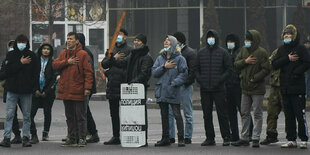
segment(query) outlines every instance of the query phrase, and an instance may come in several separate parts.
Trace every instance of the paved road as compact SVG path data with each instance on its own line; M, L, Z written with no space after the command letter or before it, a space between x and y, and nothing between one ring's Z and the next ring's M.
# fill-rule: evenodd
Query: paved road
M60 141L66 134L66 127L64 111L64 107L62 101L56 100L53 109L53 117L50 135L50 141L46 142L41 142L35 145L31 148L22 148L21 145L14 145L10 148L0 148L0 154L21 154L25 155L30 154L77 154L108 154L117 155L122 154L126 155L135 154L177 154L175 155L184 154L227 154L231 155L238 154L279 154L283 155L288 154L296 154L300 155L305 154L310 155L310 144L309 149L305 150L297 149L281 149L279 146L285 142L284 123L284 118L283 113L281 113L279 123L279 136L280 142L269 146L261 146L261 148L243 147L235 147L231 146L225 147L222 146L222 140L220 136L219 127L216 115L214 112L214 123L216 134L216 138L217 146L201 147L200 144L205 138L202 115L202 111L198 110L194 110L194 123L193 144L188 145L184 148L178 148L176 144L174 144L169 147L160 148L154 147L154 143L161 138L161 125L159 109L148 109L149 131L149 147L145 148L123 148L120 146L104 146L102 143L110 138L111 134L111 123L109 113L108 101L91 101L90 106L96 123L100 138L100 143L86 145L88 146L84 148L66 148L60 147L61 142ZM37 114L35 121L37 122L38 132L39 137L41 138L43 126L43 112L41 108ZM5 116L5 108L4 104L0 104L0 119ZM264 112L264 120L262 138L265 138L266 118L266 112ZM310 113L307 111L307 121L310 122ZM0 138L2 141L3 130L0 130ZM18 116L21 116L20 111ZM240 125L240 119L239 122L239 129Z

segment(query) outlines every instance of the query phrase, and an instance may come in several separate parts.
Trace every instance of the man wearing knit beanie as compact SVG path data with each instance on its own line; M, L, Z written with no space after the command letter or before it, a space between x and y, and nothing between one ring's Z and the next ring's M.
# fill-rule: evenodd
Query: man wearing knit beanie
M135 39L139 39L145 46L147 42L147 40L146 36L142 34L138 34L135 38Z
M181 49L182 56L186 59L188 70L188 76L183 86L181 86L181 104L183 104L183 110L185 118L185 135L184 140L185 144L191 144L191 140L193 131L193 126L192 105L192 98L193 88L192 84L194 83L195 78L194 63L195 65L196 54L195 50L194 50L186 45L186 39L185 35L181 32L175 32L173 36L177 39L178 43L178 45ZM169 107L169 114L170 138L170 142L173 143L175 142L175 130L173 113L171 107Z

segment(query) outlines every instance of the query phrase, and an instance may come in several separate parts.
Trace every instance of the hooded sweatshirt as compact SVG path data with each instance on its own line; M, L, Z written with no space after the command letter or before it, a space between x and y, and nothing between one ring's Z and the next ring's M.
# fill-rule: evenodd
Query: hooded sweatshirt
M155 94L156 102L159 103L165 102L164 103L180 104L180 86L183 85L187 77L187 66L185 58L181 55L180 50L179 48L176 48L177 42L176 38L172 36L168 35L167 37L169 38L171 45L171 55L169 59L166 57L167 53L163 48L160 52L160 53L152 67L152 73L153 77L158 79L158 80L155 86ZM178 65L174 68L166 69L164 66L167 60L172 61L173 61Z
M226 36L226 42L225 44L231 59L232 64L233 64L236 58L240 51L239 46L240 48L240 44L239 37L237 35L233 34L230 34ZM240 74L240 70L238 69L233 65L232 65L232 72L230 78L228 78L226 83L226 87L230 89L235 87L238 86L240 87L240 80L239 76ZM231 41L235 43L235 47L232 49L228 49L227 44L228 41Z
M37 66L38 69L37 80L35 83L35 90L38 90L47 94L46 96L49 97L55 98L55 88L53 85L55 84L56 78L56 74L52 67L53 59L52 60L53 54L53 47L49 44L45 43L47 44L44 44L38 49L37 58L38 63ZM49 46L50 50L50 54L49 54L48 58L46 58L47 63L46 63L44 71L44 86L42 90L40 88L40 77L42 66L42 60L41 58L42 54L42 50L44 46Z
M218 47L219 42L219 38L217 33L216 31L211 29L207 32L207 36L211 35L215 37L215 43L212 47L209 44L198 52L197 57L196 63L197 63L196 75L196 79L197 81L200 85L202 91L210 91L214 92L219 91L224 91L225 89L225 82L230 75L231 74L232 66L231 60L227 50L219 46Z
M301 45L300 44L300 38L296 28L294 25L290 25L286 26L282 33L281 38L283 40L284 33L287 29L291 29L293 32L292 42L288 44L281 45L278 49L278 53L275 56L272 62L273 67L276 69L280 69L280 83L281 93L286 94L305 94L306 87L305 82L305 77L304 73L308 70L310 63L310 57L305 46ZM299 58L296 62L295 60L294 62L290 61L288 55L291 53L296 53Z
M253 38L252 43L250 48L246 48L245 46L242 47L240 53L238 54L234 64L235 64L236 68L240 69L241 70L241 74L240 74L242 93L248 95L261 95L265 94L266 90L265 89L265 82L264 78L270 73L271 67L270 62L269 64L268 54L266 50L264 48L260 47L260 34L258 31L254 30L250 30L248 31L252 36ZM255 64L248 64L244 61L251 55L252 55L257 59L257 63Z

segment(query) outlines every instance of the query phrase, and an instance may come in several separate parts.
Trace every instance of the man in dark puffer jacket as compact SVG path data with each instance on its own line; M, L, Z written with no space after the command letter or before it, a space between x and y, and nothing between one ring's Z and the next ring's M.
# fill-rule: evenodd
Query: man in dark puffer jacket
M212 121L213 101L215 102L220 128L221 134L224 141L222 146L227 146L230 144L229 139L230 134L229 129L228 117L227 113L225 96L226 92L225 83L231 72L232 68L232 65L228 51L218 45L219 41L218 35L216 31L211 29L207 33L207 46L202 49L198 52L197 59L196 63L197 63L196 77L197 81L200 85L201 102L203 111L204 122L206 133L207 139L200 145L204 146L211 145L215 145L215 139L214 127Z

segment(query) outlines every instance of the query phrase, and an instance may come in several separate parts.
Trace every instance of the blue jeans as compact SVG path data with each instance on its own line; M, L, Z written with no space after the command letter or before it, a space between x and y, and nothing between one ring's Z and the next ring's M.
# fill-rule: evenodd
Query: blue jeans
M193 109L192 100L193 86L191 85L187 87L181 86L181 104L183 105L183 109L185 120L185 137L183 138L187 138L191 139L192 138L193 128ZM175 134L174 117L171 107L169 105L169 125L170 129L169 130L170 138L175 138Z
M32 94L18 94L10 92L7 92L6 107L6 115L5 126L4 135L3 133L4 138L11 138L11 135L13 120L15 114L15 110L18 103L19 100L20 102L20 107L23 114L23 127L22 129L24 138L25 137L30 137L31 113Z

